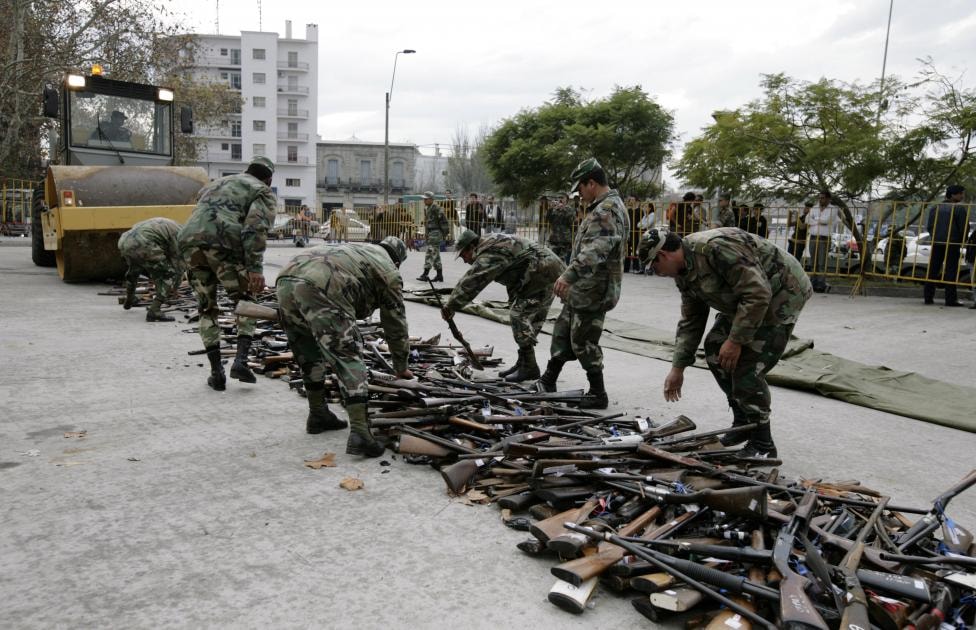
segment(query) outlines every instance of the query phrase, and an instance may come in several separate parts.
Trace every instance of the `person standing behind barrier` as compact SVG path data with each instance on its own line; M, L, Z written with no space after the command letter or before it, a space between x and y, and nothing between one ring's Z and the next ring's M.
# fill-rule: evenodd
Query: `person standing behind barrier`
M813 206L813 201L805 201L803 212L798 212L791 210L788 219L788 236L787 251L802 263L803 254L805 250L808 233L807 219Z
M578 359L586 373L589 385L586 399L580 404L581 408L606 409L609 403L603 377L603 355L599 343L606 312L614 308L619 299L623 272L624 240L630 231L627 211L617 191L609 188L606 172L594 157L580 163L571 176L571 193L578 190L587 212L575 235L570 265L554 284L554 294L563 301L563 307L552 332L551 355L546 371L536 384L544 391L555 391L557 379L566 362Z
M738 227L747 232L766 238L768 237L768 226L766 218L762 213L764 206L758 203L753 206L751 211L741 216Z
M549 249L557 255L563 262L568 264L569 258L572 251L573 235L575 224L575 208L569 204L569 196L562 192L554 203L550 205L546 218L549 232L548 245Z
M675 205L673 211L669 207L669 230L681 236L688 234L694 231L693 226L693 206L696 196L694 192L688 192L683 195L682 202Z
M717 209L714 212L708 227L711 229L722 227L737 227L737 221L735 213L730 205L731 199L730 194L723 194L719 197Z
M838 218L838 208L831 204L832 196L828 190L822 190L818 196L818 205L812 208L806 219L809 233L809 245L811 257L811 280L814 292L821 293L829 292L830 288L825 279L825 274L827 267L827 260L831 242L831 235L835 232Z
M465 223L466 227L480 236L485 226L485 210L483 205L479 200L477 193L470 193L468 202L465 207Z
M212 182L201 191L199 200L189 220L181 229L178 236L180 251L189 271L190 283L197 296L199 305L199 330L211 368L208 386L217 391L226 390L226 377L222 366L219 347L221 332L218 323L217 285L221 283L234 303L264 289L263 260L267 236L275 216L275 197L270 187L274 170L274 163L267 157L260 156L253 159L244 173L222 177ZM229 375L244 383L255 383L256 379L246 362L256 324L254 319L239 316L237 320L237 353Z
M450 234L451 226L443 211L438 204L434 203L434 196L431 191L427 191L422 194L425 207L425 232L426 248L423 272L416 280L428 282L430 269L433 268L436 272L433 282L440 282L444 280L442 272L442 264L440 254L440 247L445 238Z
M957 300L957 288L954 284L958 277L958 268L961 248L966 238L968 213L967 208L961 204L965 195L965 187L958 185L949 185L946 191L945 200L938 205L930 208L926 228L930 236L931 244L930 257L923 289L924 304L933 304L936 287L941 284L944 288L945 305L951 307L959 307L964 305Z
M155 288L153 299L146 313L146 322L171 322L176 320L171 316L163 314L161 310L163 302L171 295L180 284L184 270L184 264L178 248L177 237L181 225L169 218L157 217L136 223L133 227L122 234L118 242L118 248L128 267L125 279L125 299L122 306L127 311L136 303L135 290L140 274L144 274L154 281Z
M496 202L493 195L489 195L486 200L485 209L488 232L504 232L505 220L503 211L501 205Z

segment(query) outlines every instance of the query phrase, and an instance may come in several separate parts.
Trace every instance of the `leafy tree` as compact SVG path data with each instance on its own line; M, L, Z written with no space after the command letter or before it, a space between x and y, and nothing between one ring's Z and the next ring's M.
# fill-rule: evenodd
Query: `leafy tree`
M618 86L608 98L585 102L576 90L566 87L557 89L552 100L535 109L522 111L501 123L487 139L484 148L486 163L501 194L515 196L523 203L528 203L542 193L565 189L571 172L580 161L590 156L596 157L607 171L611 186L619 189L622 194L646 195L652 192L653 184L645 178L654 173L669 156L674 134L673 116L658 105L639 86L627 87Z

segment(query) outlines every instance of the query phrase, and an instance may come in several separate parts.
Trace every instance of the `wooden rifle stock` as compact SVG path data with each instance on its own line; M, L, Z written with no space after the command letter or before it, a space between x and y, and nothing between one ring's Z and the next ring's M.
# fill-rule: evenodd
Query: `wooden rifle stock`
M567 522L578 523L586 519L599 502L595 498L587 501L580 507L570 509L543 520L533 523L530 528L530 533L538 539L546 543L551 539L561 534L564 530L563 525Z
M235 307L235 314L254 319L273 321L279 321L279 313L278 309L269 307L245 300L240 300Z
M484 369L483 365L475 354L457 326L452 316L446 320L451 332L455 339L461 344L468 355L473 366L480 370ZM439 306L443 312L444 305L436 288L432 280L428 278L428 282L435 296Z

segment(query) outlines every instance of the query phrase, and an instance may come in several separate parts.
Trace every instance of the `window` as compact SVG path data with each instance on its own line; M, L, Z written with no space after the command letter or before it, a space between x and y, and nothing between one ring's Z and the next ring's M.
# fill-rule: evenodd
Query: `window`
M298 122L287 122L287 137L290 139L298 139Z
M363 185L368 185L370 182L372 176L371 171L371 160L360 160L360 183Z
M266 76L265 73L255 72L252 75L252 79L254 84L265 84L266 80Z
M220 74L220 78L223 80L229 80L229 73L225 72L221 72Z
M285 208L293 211L297 211L301 207L303 199L285 198L284 201Z
M266 155L266 145L263 143L254 143L252 146L252 156L262 156Z
M402 187L404 184L404 166L403 162L394 162L392 165L391 184L395 187Z
M291 187L301 187L301 182L300 178L286 178L286 186Z
M221 48L220 51L220 56L227 56L228 54L228 49L226 48Z
M291 51L287 53L288 67L293 68L298 68L298 53L295 51Z
M242 156L242 144L232 144L230 148L231 148L231 159L236 161L237 160L241 160Z
M231 137L240 138L242 134L242 130L241 121L235 120L230 122Z
M260 96L254 96L252 100L254 108L264 108L266 105L266 97Z
M252 124L253 124L253 131L266 131L266 121L262 120L254 120Z
M327 160L326 179L327 177L326 185L338 185L339 169L339 159L332 158Z
M289 91L298 91L298 80L297 76L292 75L287 77L287 85Z
M287 110L289 116L298 116L298 99L287 99Z
M230 73L230 88L241 90L241 76L239 72Z
M228 151L230 147L229 144L230 143L221 143L221 150L224 151Z
M236 65L240 65L241 61L240 49L230 49L230 63Z
M261 48L252 49L252 59L259 60L264 60L266 57L266 53L265 49Z
M298 161L298 146L287 146L287 162L294 163Z

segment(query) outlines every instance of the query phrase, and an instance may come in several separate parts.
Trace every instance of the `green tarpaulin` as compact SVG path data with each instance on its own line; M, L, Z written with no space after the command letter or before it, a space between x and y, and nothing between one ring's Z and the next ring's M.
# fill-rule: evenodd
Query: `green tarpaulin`
M815 350L813 341L793 338L783 357L769 375L768 381L777 386L816 392L827 397L862 406L976 433L976 416L972 413L976 400L976 388L955 385L928 378L917 373L892 370L885 367L867 365ZM671 360L675 332L607 318L601 343L602 347L667 361ZM505 324L509 324L507 304L503 302L474 302L462 311ZM405 293L406 300L438 306L431 290ZM554 308L542 331L550 335L558 309ZM696 367L707 368L700 351Z

